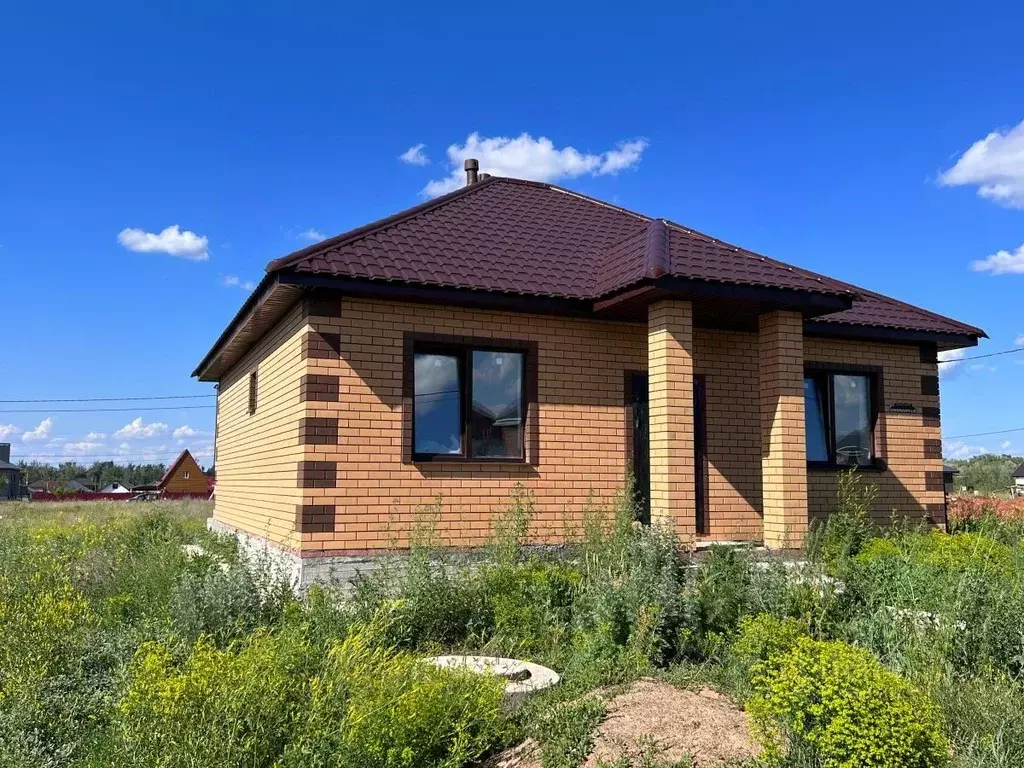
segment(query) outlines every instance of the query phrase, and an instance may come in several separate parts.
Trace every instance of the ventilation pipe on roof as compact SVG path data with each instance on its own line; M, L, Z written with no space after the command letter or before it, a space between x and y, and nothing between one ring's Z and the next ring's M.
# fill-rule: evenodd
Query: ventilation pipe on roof
M477 159L471 158L465 160L464 166L467 176L467 186L477 183L478 177L479 163Z

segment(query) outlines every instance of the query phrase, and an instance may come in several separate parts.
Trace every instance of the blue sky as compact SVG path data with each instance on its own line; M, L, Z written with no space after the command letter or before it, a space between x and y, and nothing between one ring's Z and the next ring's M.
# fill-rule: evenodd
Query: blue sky
M600 6L362 5L281 3L232 4L53 3L7 7L0 33L0 285L6 351L0 364L0 399L211 394L188 376L272 258L416 203L451 176L451 164L472 149L500 172L544 178L649 214L671 219L770 255L892 295L985 328L992 338L971 354L1014 348L1024 331L1024 71L1020 63L1021 5L869 4L743 3ZM169 460L183 444L209 456L213 409L144 410L131 402L91 404L130 410L92 413L59 412L86 404L1 405L0 434L14 443L14 457L108 456ZM946 436L1024 427L1024 353L947 366L942 393ZM951 457L987 449L1024 452L1024 431L947 442ZM209 405L202 399L152 405Z

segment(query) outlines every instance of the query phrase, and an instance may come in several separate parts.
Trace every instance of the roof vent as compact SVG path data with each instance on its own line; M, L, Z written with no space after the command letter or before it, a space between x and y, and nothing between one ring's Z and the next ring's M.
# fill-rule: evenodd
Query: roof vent
M467 186L477 183L478 177L479 163L477 159L471 158L465 160L464 167L467 177Z
M482 181L491 178L491 174L487 173L480 173L479 176L479 180Z

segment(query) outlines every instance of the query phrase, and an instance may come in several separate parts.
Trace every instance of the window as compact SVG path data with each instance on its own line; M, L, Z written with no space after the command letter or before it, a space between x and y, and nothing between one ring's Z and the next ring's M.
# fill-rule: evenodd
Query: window
M807 462L813 466L831 467L870 466L875 465L874 444L874 428L876 413L874 392L875 374L844 372L809 371L805 374L804 387Z
M257 371L253 371L250 375L249 380L248 405L248 413L251 415L255 414L257 407L257 398L258 384Z
M186 469L183 476L186 480L190 478L189 470L188 472Z
M525 459L524 440L525 402L524 378L525 353L521 350L422 343L414 345L412 381L413 419L413 460L434 460L455 459L520 461Z

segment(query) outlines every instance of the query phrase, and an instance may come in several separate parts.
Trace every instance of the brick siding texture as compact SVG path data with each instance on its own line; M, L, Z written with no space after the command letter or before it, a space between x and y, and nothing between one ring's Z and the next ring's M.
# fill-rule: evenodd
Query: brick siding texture
M671 527L684 539L695 537L694 417L693 382L694 369L693 324L692 304L685 301L661 301L649 306L647 342L649 389L650 500L652 521Z
M231 527L247 531L288 547L297 548L301 540L295 529L295 509L302 499L296 480L297 464L304 458L304 448L299 444L298 425L306 409L299 396L300 381L305 371L302 355L303 342L307 329L304 307L299 306L287 314L278 325L226 374L220 383L217 416L215 519ZM255 414L249 415L249 374L258 368L257 408Z
M337 297L298 306L222 380L218 421L216 520L310 554L369 552L406 544L416 517L440 496L439 539L455 546L478 546L486 541L495 516L519 481L535 496L534 542L556 542L577 525L590 495L609 502L622 487L633 448L624 401L625 372L648 368L648 325L583 320ZM406 332L537 343L539 461L535 464L410 462L411 409L403 401L403 342ZM762 539L761 367L759 334L697 329L692 330L692 370L706 379L709 539ZM885 401L915 403L918 414L881 414L876 431L876 450L888 463L888 472L864 474L881 488L873 513L881 521L895 508L913 517L929 515L941 523L943 494L929 489L928 473L940 470L938 396L921 395L921 376L936 375L936 363L922 363L918 347L804 338L807 361L883 365ZM835 505L835 473L811 470L806 481L811 514L823 515ZM302 377L337 377L338 401L302 400ZM247 415L247 375L260 366L257 414ZM320 508L310 530L297 530L297 508ZM687 323L678 307L660 318L680 336ZM692 417L692 393L671 403L684 421ZM693 508L692 453L688 480L675 490ZM330 338L329 354L309 355L310 338ZM691 522L684 514L676 525L682 534Z
M928 409L938 410L939 394L922 394L922 376L937 376L937 362L925 362L918 348L910 345L887 344L808 338L805 342L805 359L814 362L881 366L883 370L884 398L875 431L875 453L886 461L887 471L878 473L865 473L864 478L878 486L879 492L871 514L879 522L889 522L894 511L899 515L917 519L928 519L937 524L945 523L944 493L940 487L929 488L927 482L928 473L942 471L941 444L940 420L926 415ZM835 505L836 473L810 470L809 475L809 504L811 516L824 517ZM910 403L916 407L917 413L887 413L885 408L893 403Z
M803 544L808 525L807 504L808 497L804 399L803 321L800 313L778 311L760 316L758 365L759 379L763 534L765 544L774 548L798 547Z
M590 494L609 501L622 486L626 472L626 429L623 404L624 371L646 369L646 326L340 298L340 316L311 318L315 332L340 335L340 357L307 359L305 374L339 377L339 402L305 402L307 418L338 419L338 445L305 445L304 460L337 462L337 488L303 489L303 503L335 506L337 518L333 531L302 532L303 550L360 551L407 545L409 529L427 506L443 497L436 531L444 542L459 546L477 546L486 542L496 513L519 481L535 495L534 539L537 543L562 541L567 526L578 525ZM539 460L535 465L518 463L410 463L411 410L403 404L403 345L406 332L537 343L538 376Z

